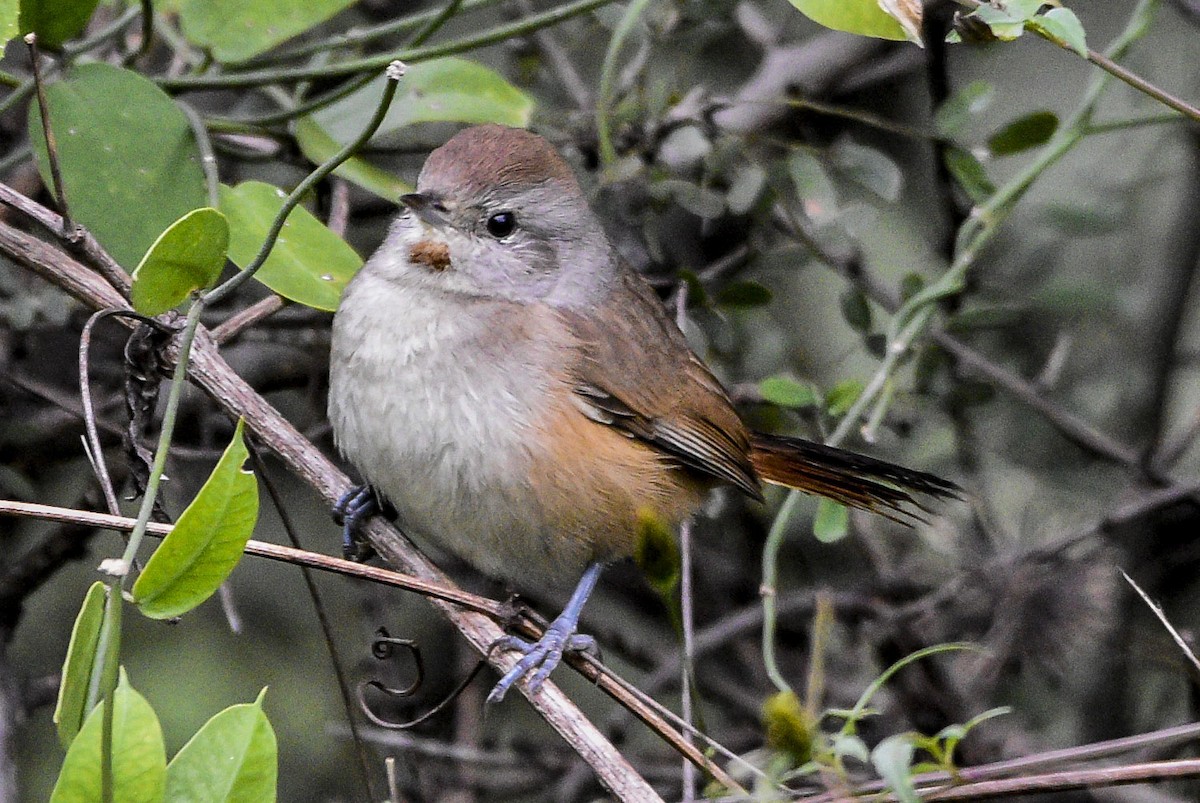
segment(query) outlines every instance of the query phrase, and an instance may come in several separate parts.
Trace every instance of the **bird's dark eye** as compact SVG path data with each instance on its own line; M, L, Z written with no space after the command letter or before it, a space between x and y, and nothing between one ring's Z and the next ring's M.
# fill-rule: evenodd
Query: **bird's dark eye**
M495 238L501 239L511 234L516 228L517 223L515 214L510 211L502 211L494 214L489 217L486 222L487 231Z

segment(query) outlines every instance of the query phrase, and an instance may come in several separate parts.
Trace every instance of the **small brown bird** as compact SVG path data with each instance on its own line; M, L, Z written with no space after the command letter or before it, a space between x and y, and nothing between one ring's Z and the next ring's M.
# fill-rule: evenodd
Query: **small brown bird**
M465 129L431 154L384 243L347 287L333 323L329 412L337 444L371 487L396 508L401 526L457 554L484 572L523 587L563 586L581 577L566 608L536 645L509 638L504 644L526 654L489 695L494 702L526 674L535 693L565 651L591 643L575 633L578 615L604 564L632 554L638 512L648 508L675 525L696 511L712 487L729 484L761 502L760 481L776 483L893 517L914 501L910 494L953 495L954 484L927 474L805 440L749 432L718 381L691 349L649 285L620 260L567 165L544 139L525 130L489 125ZM361 492L345 504L351 526L373 496Z

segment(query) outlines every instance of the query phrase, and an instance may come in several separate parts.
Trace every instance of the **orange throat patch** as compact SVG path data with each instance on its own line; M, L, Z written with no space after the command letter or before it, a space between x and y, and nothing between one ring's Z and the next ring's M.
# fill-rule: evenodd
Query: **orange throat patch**
M449 268L451 264L448 245L443 242L431 240L421 240L412 246L409 256L410 261L416 264L423 265L432 271L440 272Z

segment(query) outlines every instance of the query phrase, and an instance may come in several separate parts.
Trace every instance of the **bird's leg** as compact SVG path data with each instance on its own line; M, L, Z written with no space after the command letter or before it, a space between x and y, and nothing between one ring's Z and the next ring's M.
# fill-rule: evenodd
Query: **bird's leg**
M603 567L601 563L593 563L585 571L561 614L552 622L538 642L531 643L515 636L504 636L492 645L493 649L511 649L524 653L520 661L501 678L487 698L489 703L499 703L511 687L523 677L529 675L528 686L530 692L536 694L545 680L562 659L564 652L585 650L594 647L594 638L576 633L580 613L596 584Z
M371 556L372 551L369 545L364 543L358 533L358 526L368 518L382 511L377 495L369 485L364 484L352 487L342 495L334 506L332 512L334 521L343 527L343 554L346 559L360 561L365 560Z

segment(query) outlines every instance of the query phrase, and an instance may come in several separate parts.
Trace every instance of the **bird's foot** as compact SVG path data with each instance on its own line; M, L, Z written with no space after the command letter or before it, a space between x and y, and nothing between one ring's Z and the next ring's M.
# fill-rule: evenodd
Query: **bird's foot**
M351 488L342 495L334 506L332 512L334 521L343 527L343 554L346 559L361 562L370 558L374 553L373 548L361 538L358 529L361 523L373 515L382 512L376 493L369 485L359 485Z
M529 690L533 695L538 692L546 679L561 661L565 652L593 650L596 646L593 637L576 633L578 616L568 617L565 613L554 621L539 640L532 643L516 636L504 636L491 645L491 650L513 650L523 653L523 657L503 676L487 697L488 703L498 703L520 679L527 676Z

